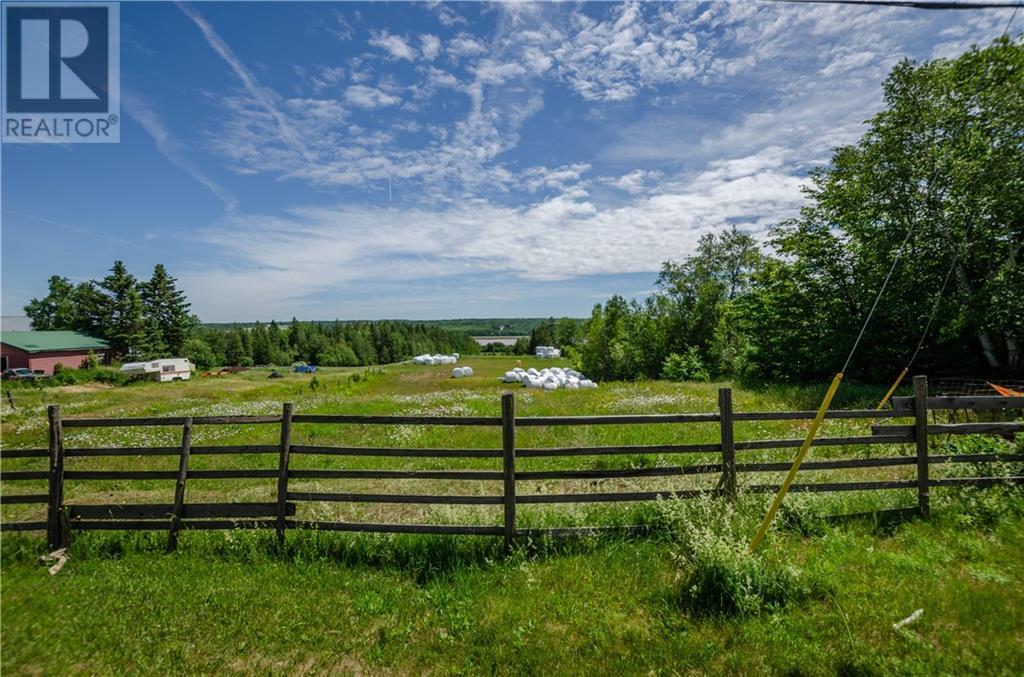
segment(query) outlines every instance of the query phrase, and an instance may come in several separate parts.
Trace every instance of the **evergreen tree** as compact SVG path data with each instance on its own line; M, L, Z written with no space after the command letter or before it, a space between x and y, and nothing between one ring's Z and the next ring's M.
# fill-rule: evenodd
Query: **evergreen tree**
M240 365L249 357L246 350L243 335L243 330L237 327L233 327L227 333L227 337L225 343L225 360L226 364L235 366Z
M164 350L172 354L177 354L194 329L196 321L190 314L191 305L183 292L176 287L176 279L169 275L163 264L157 264L149 281L139 285L141 297L144 304L147 320L151 320L150 329L156 333L151 338L154 346L162 345Z
M152 354L153 346L150 333L154 328L145 318L143 311L143 304L138 291L135 287L129 287L125 293L123 299L117 301L114 307L111 324L107 332L108 339L117 351L124 355L134 358L146 358Z
M100 289L106 294L100 303L101 327L102 334L117 352L132 357L146 356L149 352L151 343L147 325L142 302L135 277L129 273L121 260L115 262L109 273L99 284Z

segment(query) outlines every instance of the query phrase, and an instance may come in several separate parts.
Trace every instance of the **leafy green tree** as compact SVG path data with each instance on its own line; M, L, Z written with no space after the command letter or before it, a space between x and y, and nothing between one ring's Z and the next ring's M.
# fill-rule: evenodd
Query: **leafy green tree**
M692 346L697 348L703 363L712 365L714 372L726 372L730 367L726 358L736 351L735 337L722 327L723 318L729 315L731 306L749 290L755 274L764 265L765 259L755 239L748 233L739 230L734 226L718 234L708 233L699 238L695 253L679 262L669 261L664 264L658 279L658 290L669 302L659 306L668 327L669 351L683 354Z
M950 267L953 274L918 366L924 369L955 364L968 368L1018 366L1024 331L1024 295L1019 262L1024 232L1024 82L1024 46L1002 38L986 49L974 49L954 60L905 61L895 67L884 84L885 108L869 122L869 129L857 143L837 150L829 166L812 173L807 205L798 218L774 229L771 241L785 260L761 280L750 305L749 334L756 368L763 373L801 377L822 376L838 369L905 237L907 248L863 341L853 372L888 379L908 360Z
M563 348L576 345L579 340L581 332L581 323L576 319L567 317L563 317L558 320L555 327L555 340L554 344L558 347Z
M48 294L41 299L32 299L24 309L32 324L33 329L38 331L55 330L75 330L79 324L79 318L75 301L75 288L67 278L54 275L49 278L48 285Z
M180 354L201 368L208 369L219 364L216 355L207 342L198 337L193 337L186 340L180 350Z
M529 354L529 337L518 337L514 345L512 350L513 354L522 355Z
M528 347L528 354L535 354L537 346L555 346L557 343L557 328L554 318L550 318L540 324L530 332Z
M710 380L710 376L701 359L696 346L691 346L682 355L675 353L670 354L664 361L662 368L662 377L669 380L678 381L692 380L705 382Z

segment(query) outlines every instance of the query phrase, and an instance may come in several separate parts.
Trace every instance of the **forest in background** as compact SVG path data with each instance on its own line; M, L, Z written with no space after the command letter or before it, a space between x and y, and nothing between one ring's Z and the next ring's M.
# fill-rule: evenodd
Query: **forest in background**
M136 279L121 261L116 261L106 277L73 285L66 277L52 276L49 280L49 293L41 299L34 299L24 308L35 330L75 330L108 340L122 359L150 359L162 357L186 357L201 368L226 365L289 365L298 360L324 366L355 366L391 363L422 353L477 354L481 347L467 335L420 323L393 321L337 322L332 323L291 321L284 329L272 320L269 324L235 325L225 329L203 326L190 312L191 304L162 264L157 264L149 281Z

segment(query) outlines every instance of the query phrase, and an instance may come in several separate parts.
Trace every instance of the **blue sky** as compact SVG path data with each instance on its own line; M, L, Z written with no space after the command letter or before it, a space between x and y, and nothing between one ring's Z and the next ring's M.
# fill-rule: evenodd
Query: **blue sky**
M651 289L661 261L688 255L699 235L735 224L762 236L770 225L797 213L807 170L828 160L831 148L858 138L863 122L880 108L883 77L897 60L955 56L975 43L986 44L1003 31L1011 11L942 12L884 8L766 3L595 4L121 3L122 130L120 144L2 146L2 314L17 314L55 272L77 281L100 277L116 258L142 277L161 261L178 277L202 320L428 318L499 316L583 315L613 292L640 297Z

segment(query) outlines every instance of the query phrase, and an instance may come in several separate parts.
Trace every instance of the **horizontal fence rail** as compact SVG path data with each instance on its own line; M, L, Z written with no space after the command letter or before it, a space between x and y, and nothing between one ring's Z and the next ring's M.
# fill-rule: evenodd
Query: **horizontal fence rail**
M501 396L501 416L444 416L296 414L288 403L278 416L207 416L62 419L59 405L48 406L49 447L3 450L0 459L48 459L48 469L0 471L2 482L47 482L47 493L1 493L1 505L46 505L46 521L0 522L2 531L46 531L51 549L68 544L71 530L168 530L168 550L174 550L180 530L274 529L282 540L288 529L316 529L325 531L503 536L509 547L517 537L643 532L644 526L520 528L515 524L517 505L639 502L717 494L736 495L739 475L789 471L789 461L737 462L736 452L798 448L803 439L735 439L735 422L812 420L816 412L734 412L731 389L720 389L717 412L703 413L517 417L512 394ZM1024 410L1024 397L928 397L925 377L916 377L914 397L893 397L891 410L837 410L826 413L829 419L862 419L871 422L871 435L817 438L813 447L915 445L915 452L907 455L829 459L804 462L802 472L916 466L915 479L794 483L789 490L797 493L917 489L918 511L927 517L931 487L982 487L1024 483L1024 476L929 477L929 467L947 464L992 464L1024 461L1024 453L928 454L928 436L978 434L1012 436L1024 431L1024 421L997 421L943 424L928 422L928 411L961 409L988 412ZM502 448L436 448L368 447L291 444L294 425L348 425L482 426L502 429ZM516 429L533 427L653 424L718 424L718 443L545 447L519 447L516 442ZM501 525L406 524L297 519L298 505L306 503L349 503L502 506ZM84 504L64 501L65 481L162 481L175 488L171 503ZM686 477L717 475L717 488L643 491L519 493L522 482ZM123 426L180 427L182 434L179 446L66 448L63 430ZM290 467L292 456L339 456L373 458L500 460L500 469L327 469ZM625 455L647 456L720 454L718 461L648 467L538 470L517 470L516 459ZM344 492L290 487L292 481L339 480L424 480L485 483L464 494ZM276 500L261 502L188 502L185 495L189 480L277 480ZM254 425L278 425L281 435L279 444L192 445L192 428L197 425ZM178 470L65 470L66 458L177 456ZM277 455L277 468L192 469L192 456ZM778 491L776 483L745 484L742 490L759 494ZM912 424L873 424L881 419L914 419Z

